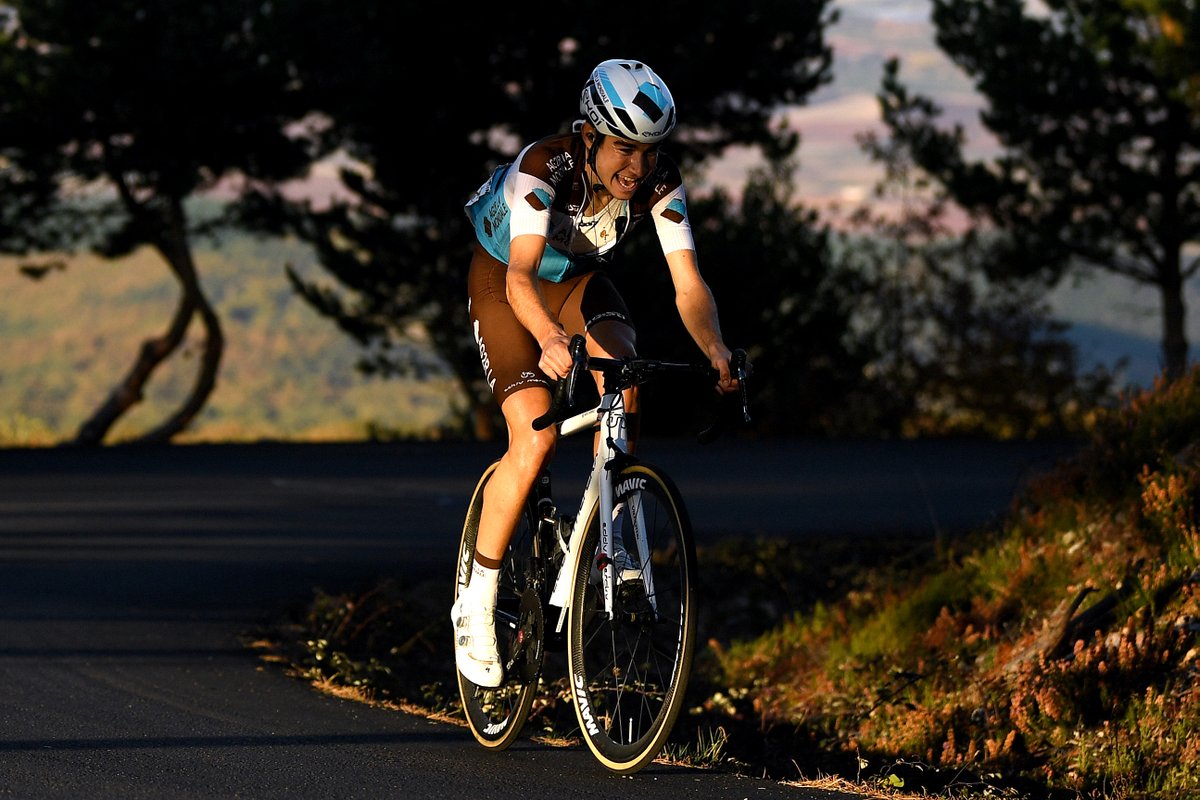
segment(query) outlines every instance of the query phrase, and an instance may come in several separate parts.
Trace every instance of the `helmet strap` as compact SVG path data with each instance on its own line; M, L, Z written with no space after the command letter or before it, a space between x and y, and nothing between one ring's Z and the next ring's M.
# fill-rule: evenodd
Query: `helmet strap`
M590 146L585 144L587 154L586 159L586 163L594 175L598 178L598 170L596 166L596 161L597 153L604 140L604 134L595 129L595 137ZM592 185L592 191L605 190L603 184L598 182Z

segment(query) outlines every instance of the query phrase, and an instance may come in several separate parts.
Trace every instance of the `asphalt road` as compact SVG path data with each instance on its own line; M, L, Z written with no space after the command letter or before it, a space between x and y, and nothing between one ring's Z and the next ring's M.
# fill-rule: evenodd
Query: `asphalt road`
M846 798L840 794L654 764L630 779L607 774L583 748L555 749L524 741L501 755L481 749L464 728L328 697L261 664L242 644L242 635L321 587L332 590L379 576L450 576L464 504L479 471L499 452L493 446L440 444L203 446L148 449L0 450L0 795L21 798L283 798L448 797L590 798L617 794L653 798ZM687 498L699 537L766 535L806 536L951 535L996 520L1026 476L1049 467L1072 446L953 443L718 443L710 445L647 440L642 453L672 473ZM581 487L588 453L565 446L557 460L556 483L561 497Z

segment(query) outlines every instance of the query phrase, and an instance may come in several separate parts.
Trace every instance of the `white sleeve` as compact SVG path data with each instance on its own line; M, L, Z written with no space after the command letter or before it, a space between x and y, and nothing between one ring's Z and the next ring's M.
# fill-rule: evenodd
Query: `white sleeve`
M510 171L509 177L511 194L508 199L511 210L510 229L510 240L524 234L536 234L546 238L550 229L551 207L554 197L553 188L547 183L536 177L520 171L519 162Z
M651 208L651 213L664 255L678 250L695 249L690 222L688 216L684 188L681 184L673 191L665 196Z

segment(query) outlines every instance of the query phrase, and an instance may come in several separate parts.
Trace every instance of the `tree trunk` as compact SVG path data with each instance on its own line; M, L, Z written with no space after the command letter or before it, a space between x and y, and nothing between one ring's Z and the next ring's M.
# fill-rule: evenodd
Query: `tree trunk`
M1168 381L1173 381L1183 376L1187 370L1188 343L1186 337L1186 315L1183 291L1182 255L1183 241L1181 235L1181 189L1179 177L1181 173L1180 154L1182 143L1178 138L1169 135L1160 142L1159 181L1162 203L1162 219L1158 243L1161 247L1162 261L1158 265L1158 281L1161 290L1163 325L1163 370ZM1172 132L1188 129L1186 120L1175 119L1167 129ZM1180 112L1176 108L1171 115L1178 118Z
M145 444L166 442L185 429L203 408L216 385L216 378L223 352L224 340L219 319L202 293L198 293L198 311L205 329L205 339L204 352L199 365L199 370L191 393L178 410L160 425L135 439L134 443Z
M1159 283L1162 301L1163 321L1163 338L1162 342L1164 363L1163 368L1167 380L1172 381L1182 377L1187 369L1188 345L1185 331L1186 313L1183 295L1183 284L1180 266L1180 255L1177 249L1173 254L1169 254L1163 265Z
M168 329L162 336L147 340L142 345L135 363L122 381L107 399L79 429L73 442L77 445L90 446L100 445L113 425L124 413L143 399L143 389L155 369L177 348L184 337L189 323L195 311L195 298L185 292L180 300Z
M180 283L182 294L168 330L161 336L144 342L133 367L105 402L79 429L73 444L91 446L99 445L119 418L144 398L143 390L153 373L182 343L193 316L199 312L205 331L205 346L197 378L191 393L180 408L162 424L135 440L138 444L167 441L186 427L204 405L215 386L216 376L223 350L224 342L219 320L201 289L187 238L184 214L180 200L172 197L163 215L161 236L156 237L155 245Z
M137 438L134 442L144 444L166 442L187 427L204 406L215 387L224 345L224 338L219 319L201 288L188 242L183 210L178 200L172 202L171 218L164 255L199 315L205 331L204 351L199 363L197 376L191 392L179 409L160 425Z

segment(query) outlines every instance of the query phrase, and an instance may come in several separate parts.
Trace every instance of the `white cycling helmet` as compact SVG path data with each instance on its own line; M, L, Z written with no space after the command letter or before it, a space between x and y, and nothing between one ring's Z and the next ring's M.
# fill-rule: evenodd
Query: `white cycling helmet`
M602 62L593 70L581 93L580 111L603 134L643 142L659 142L670 133L676 122L675 106L670 92L665 84L653 70L642 62L622 59L611 59Z

